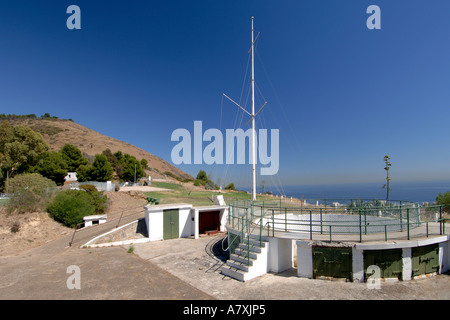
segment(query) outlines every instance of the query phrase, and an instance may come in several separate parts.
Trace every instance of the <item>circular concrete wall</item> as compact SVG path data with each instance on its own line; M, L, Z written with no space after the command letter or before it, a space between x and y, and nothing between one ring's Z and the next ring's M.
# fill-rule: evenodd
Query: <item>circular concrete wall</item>
M271 217L267 216L263 219L263 224L276 230L292 232L310 232L326 234L330 232L334 233L357 234L361 231L365 233L379 233L400 231L405 229L407 222L398 218L391 218L367 215L335 214L296 214L289 213L285 214L276 214ZM410 227L415 227L415 224L412 225L410 220Z

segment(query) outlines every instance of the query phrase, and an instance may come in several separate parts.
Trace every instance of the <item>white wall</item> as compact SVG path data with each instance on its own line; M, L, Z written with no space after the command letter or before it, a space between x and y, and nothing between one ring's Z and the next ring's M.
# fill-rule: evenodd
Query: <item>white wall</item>
M297 267L298 265L297 276L312 279L313 277L313 262L312 247L308 241L299 240L295 243L297 243Z
M151 241L163 240L163 211L171 209L179 209L179 237L187 237L193 234L191 232L192 228L191 223L192 223L190 211L193 205L187 204L172 204L170 205L145 205L145 219L150 242Z
M450 264L450 256L449 251L450 245L449 241L445 242L441 242L439 245L439 260L441 268L440 272L443 273L447 272L450 268L449 266Z
M154 208L147 208L150 206L146 206L145 209L145 220L149 238L150 241L163 240L163 209L152 207Z
M364 258L363 251L361 250L356 249L356 247L352 247L352 260L353 280L355 282L364 282Z
M191 216L191 207L184 207L179 209L179 237L188 237L192 235L192 226L194 222L192 221Z
M269 271L277 273L282 272L289 269L293 267L293 260L292 251L293 239L286 239L270 237L268 238L269 244L269 248L268 267Z

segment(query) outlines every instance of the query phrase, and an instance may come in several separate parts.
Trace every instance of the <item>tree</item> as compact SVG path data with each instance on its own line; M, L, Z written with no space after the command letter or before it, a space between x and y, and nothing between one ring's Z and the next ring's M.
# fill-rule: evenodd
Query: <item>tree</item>
M204 170L200 170L197 175L196 178L197 179L205 182L205 184L208 180L208 178L206 172Z
M114 171L110 163L107 158L104 154L97 154L91 167L90 172L90 180L95 181L103 181L101 182L107 181L112 179L113 173Z
M65 176L68 174L67 165L61 153L53 151L51 152L47 152L40 158L38 162L30 171L38 173L45 177L50 179L54 181L58 185L63 185L65 181Z
M15 173L19 173L24 172L34 165L42 154L47 151L48 147L41 134L38 133L27 127L19 125L17 126L11 126L8 121L3 121L0 126L0 167L6 174L5 192L8 192L8 179L12 177Z
M80 165L76 171L77 176L77 180L80 182L83 182L90 181L90 174L91 166L87 165Z
M113 167L117 164L117 159L115 155L113 154L109 148L106 149L101 152L107 157L108 161L110 162Z
M44 208L47 202L52 196L56 190L56 184L51 180L36 173L28 174L25 173L17 175L11 179L9 185L11 193L13 194L9 203L8 204L8 209L10 212L15 210L19 213L38 211Z
M390 161L389 163L390 158L387 154L384 158L385 164L385 166L384 170L386 171L386 184L381 188L386 188L387 191L386 196L386 202L390 201L389 200L389 192L391 191L390 186L390 181L393 180L389 178L389 172L391 165Z
M122 170L121 175L119 175L120 179L123 181L134 181L134 180L136 176L136 179L143 177L145 175L145 171L142 168L141 164L135 157L128 154L124 154L122 158L121 165L122 163Z
M201 185L205 186L206 189L211 190L215 189L219 189L219 188L210 178L206 173L204 170L200 170L197 175L195 180L194 181L194 185L197 186Z
M82 165L78 167L77 171L77 177L78 181L82 182L87 181L97 181L102 182L106 181L111 180L114 172L113 168L107 158L105 154L96 154L92 166L86 165Z
M228 184L225 188L225 190L236 190L234 184L235 183L232 183Z
M89 162L82 154L80 150L78 148L71 144L65 144L61 150L61 155L62 153L63 158L67 164L67 170L70 172L76 172L78 168L82 165L87 165Z
M148 167L148 162L147 160L143 158L144 159L141 159L140 163L142 168L145 169L149 168Z
M436 198L436 204L439 205L443 205L443 210L446 212L450 213L450 191L448 191L442 194L440 192Z

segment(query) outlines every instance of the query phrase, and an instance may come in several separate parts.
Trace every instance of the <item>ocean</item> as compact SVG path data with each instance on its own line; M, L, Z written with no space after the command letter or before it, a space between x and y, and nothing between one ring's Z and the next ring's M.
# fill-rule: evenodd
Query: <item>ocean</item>
M273 188L267 187L265 191L271 191L273 194L280 195L281 191L288 197L302 198L307 199L333 199L337 200L342 199L386 199L386 189L382 189L383 183L354 183L350 184L335 184L284 186L281 188ZM427 202L431 203L435 202L438 194L450 191L450 180L444 181L410 182L398 182L392 181L390 187L389 200L395 200L418 202Z

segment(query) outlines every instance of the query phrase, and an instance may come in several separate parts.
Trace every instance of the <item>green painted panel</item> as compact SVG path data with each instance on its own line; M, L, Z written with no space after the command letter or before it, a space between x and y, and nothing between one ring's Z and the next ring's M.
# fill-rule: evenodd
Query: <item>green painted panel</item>
M334 247L313 247L313 276L316 277L325 276L323 277L344 278L352 280L352 248Z
M165 240L177 238L179 237L179 209L170 209L168 210L163 210L163 239Z
M366 279L372 275L367 273L367 268L372 265L377 265L380 269L380 273L381 278L396 278L401 279L403 267L402 256L402 249L389 249L385 250L368 250L364 251L364 255L365 277Z
M439 262L439 244L434 244L432 245L424 246L412 248L412 277L416 276L435 272L439 272L440 267Z

